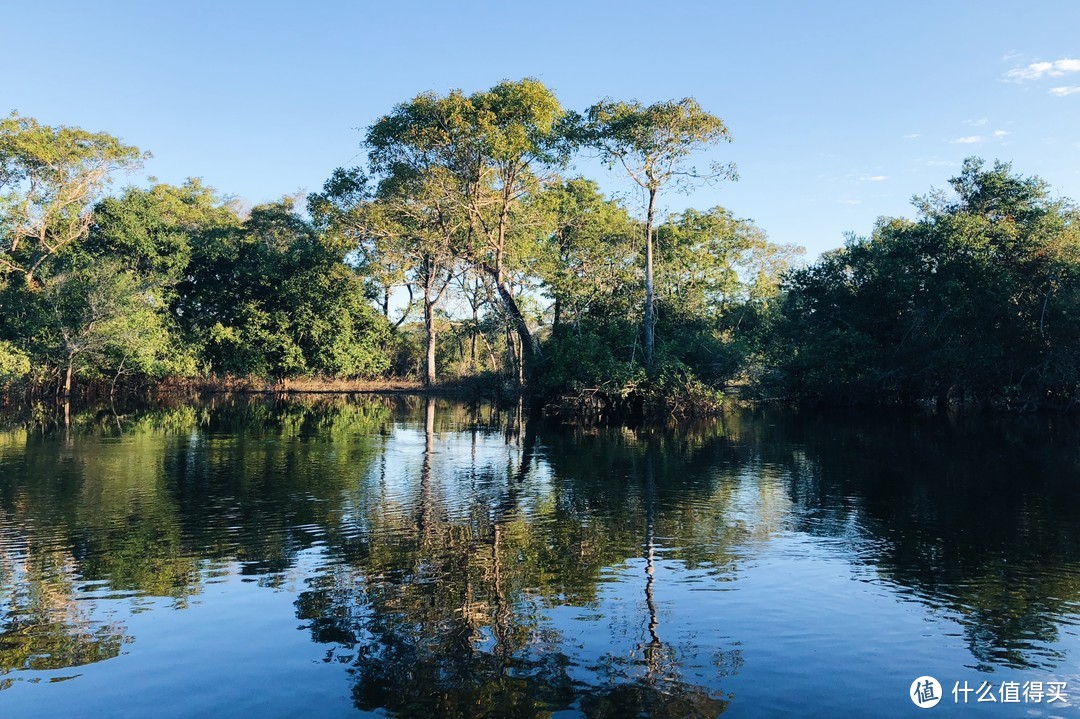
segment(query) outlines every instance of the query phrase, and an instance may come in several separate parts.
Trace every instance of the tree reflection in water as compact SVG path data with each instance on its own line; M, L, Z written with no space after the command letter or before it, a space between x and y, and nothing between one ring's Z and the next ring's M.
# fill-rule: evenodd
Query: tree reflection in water
M716 716L727 704L708 689L681 680L674 656L656 637L657 611L650 598L655 579L650 566L645 620L654 639L639 647L639 661L625 662L609 655L597 667L575 655L574 641L551 626L545 612L563 603L594 604L602 568L632 556L632 539L616 547L606 541L619 536L603 523L578 515L566 487L541 487L547 470L537 459L539 440L536 423L526 423L519 407L507 415L498 435L504 438L505 452L491 454L491 427L472 429L469 465L454 465L457 449L441 441L435 426L435 401L425 404L423 457L411 512L394 513L376 507L366 523L371 547L355 547L347 569L339 565L332 574L313 579L297 601L298 615L309 622L315 640L335 644L327 659L350 662L355 680L353 695L358 709L384 709L403 717L546 716L559 709L578 708L591 717L624 716L646 712L651 716ZM652 546L652 518L646 524L646 544ZM465 487L465 494L452 497L442 490ZM477 462L477 444L490 460ZM385 547L385 537L399 538L393 547ZM655 491L646 491L651 514Z
M4 542L0 549L0 689L9 688L12 679L4 676L22 670L40 671L75 668L118 656L123 645L130 641L123 626L93 619L84 603L76 602L75 575L76 561L67 548L49 546L24 519L11 516L0 510L0 523L9 533L14 526L23 529L24 542Z
M728 679L742 668L738 626L715 626L715 637L696 636L687 618L696 611L676 584L738 588L749 563L795 537L799 547L827 546L860 576L958 626L971 657L982 667L1053 668L1066 662L1061 630L1080 614L1080 509L1075 431L1031 423L968 423L939 419L832 418L737 412L714 422L668 429L561 427L530 419L521 405L505 409L408 397L263 402L231 399L125 415L89 412L0 432L0 669L6 680L117 657L133 639L95 606L109 602L135 610L148 598L165 597L153 610L184 609L212 575L233 570L279 590L289 575L301 582L294 609L314 641L326 647L326 660L349 667L355 706L405 716L545 716L563 708L590 716L715 717L733 700Z

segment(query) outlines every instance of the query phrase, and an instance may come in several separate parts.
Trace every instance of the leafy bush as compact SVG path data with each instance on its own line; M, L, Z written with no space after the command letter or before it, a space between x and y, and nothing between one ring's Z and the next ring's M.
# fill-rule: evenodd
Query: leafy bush
M9 384L26 376L30 373L31 366L29 356L24 352L9 342L0 340L0 385Z

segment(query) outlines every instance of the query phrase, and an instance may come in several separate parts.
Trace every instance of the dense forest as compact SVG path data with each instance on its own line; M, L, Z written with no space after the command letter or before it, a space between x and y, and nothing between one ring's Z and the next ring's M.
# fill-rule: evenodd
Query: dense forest
M690 98L652 104L605 99L582 111L566 110L546 86L529 78L475 93L421 94L394 107L363 135L366 165L334 169L319 192L250 207L193 178L182 185L116 186L149 156L108 133L44 124L15 113L0 121L0 382L10 396L139 393L168 382L410 379L432 385L474 378L493 387L524 388L543 401L640 411L701 412L716 410L733 387L746 398L824 403L959 404L1026 410L1071 406L1080 395L1080 246L1077 208L1037 178L1016 175L1009 164L968 159L950 187L915 199L916 219L881 218L868 237L850 236L842 247L807 265L800 247L773 244L762 230L726 207L660 212L686 188L736 178L732 165L694 166L694 159L731 138L726 124ZM626 197L605 195L596 179L570 172L579 158L598 159L635 191Z

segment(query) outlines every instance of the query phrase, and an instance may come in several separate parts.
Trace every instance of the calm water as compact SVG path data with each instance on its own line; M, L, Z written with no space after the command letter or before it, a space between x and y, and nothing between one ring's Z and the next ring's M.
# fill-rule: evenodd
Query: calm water
M579 429L526 421L517 413L408 398L333 399L286 403L234 400L115 417L110 413L77 415L69 430L32 423L0 432L0 717L224 717L363 716L438 717L1075 716L1080 695L1080 432L1043 421L970 421L738 414L713 423L665 430ZM926 715L908 696L920 674L938 678L945 698ZM974 690L988 685L996 702L956 704L952 689L965 683ZM1033 682L1062 683L1069 703L1036 701ZM1034 693L1007 704L1007 688L1025 685Z

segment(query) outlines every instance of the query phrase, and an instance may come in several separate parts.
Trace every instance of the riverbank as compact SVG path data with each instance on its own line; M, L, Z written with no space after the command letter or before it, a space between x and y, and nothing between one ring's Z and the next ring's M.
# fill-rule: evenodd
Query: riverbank
M830 402L820 397L809 398L778 393L777 388L743 381L717 387L690 378L676 383L665 377L653 382L630 383L620 388L597 387L545 392L541 389L518 386L515 381L497 373L444 380L431 386L412 378L391 378L371 380L313 377L302 377L277 380L255 377L175 377L152 381L136 381L115 385L104 380L79 383L67 401L54 383L42 384L19 383L0 388L0 407L14 408L48 404L83 406L116 404L121 406L196 401L206 397L232 395L281 398L291 396L378 395L436 397L468 402L520 403L549 418L588 425L630 424L705 419L741 409L784 408L817 412L844 411L912 412L919 414L1038 416L1077 415L1080 404L1072 400L1056 402L990 402L961 396L948 398L934 397L902 401L894 396L843 397Z
M700 383L685 383L677 388L663 382L629 385L616 390L595 388L549 393L519 385L502 375L487 374L446 380L430 386L420 381L404 378L369 380L309 377L276 380L254 377L226 377L168 378L151 382L138 382L114 386L107 382L86 382L79 384L66 401L55 385L16 385L0 391L0 406L16 407L52 404L80 407L99 405L137 406L196 402L210 397L239 396L278 398L313 396L371 396L376 395L436 397L466 402L484 402L521 406L553 419L592 425L622 424L713 417L729 409L751 406L736 388L726 390L708 387Z
M464 398L476 395L505 395L508 389L499 378L486 376L452 379L429 386L420 381L407 378L392 378L372 380L337 378L303 377L278 380L256 377L172 377L154 381L133 382L117 385L108 382L94 381L77 384L69 399L74 402L110 400L143 400L172 399L220 394L278 395L286 394L310 395L357 394L426 394ZM55 398L63 401L63 395L54 384L17 383L0 389L0 405Z
M421 393L427 391L439 391L439 386L429 388L419 381L405 379L367 380L329 378L304 378L286 379L278 381L259 378L210 377L189 379L177 378L165 380L151 387L151 392L159 396L190 393L205 394L231 393L252 394L278 394L285 393L308 394L331 394L354 393L360 394L383 393Z

